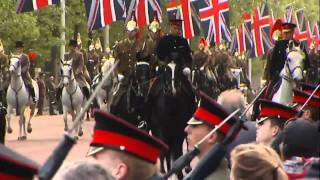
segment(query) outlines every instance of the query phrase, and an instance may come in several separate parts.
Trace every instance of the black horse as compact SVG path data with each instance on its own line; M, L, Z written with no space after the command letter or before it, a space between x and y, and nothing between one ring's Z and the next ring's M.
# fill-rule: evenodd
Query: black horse
M134 72L130 77L127 77L120 82L120 86L115 95L110 108L110 112L115 115L120 117L137 126L142 122L145 122L144 118L145 110L145 100L148 92L150 77L151 69L149 63L145 62L136 62Z
M184 129L188 120L191 118L196 106L194 93L188 80L182 73L182 71L179 67L172 63L161 68L158 72L156 79L151 88L148 97L147 107L148 107L150 127L153 135L158 137L164 141L169 147L169 152L163 152L160 158L161 162L161 171L164 172L164 160L166 157L167 167L169 170L171 166L171 160L175 160L182 155L182 146L185 136ZM178 175L179 179L183 179L181 171Z
M208 95L214 99L216 99L220 93L220 91L217 87L218 80L214 73L208 68L201 69L195 68L192 71L191 77L191 81L193 85L196 89L200 90Z

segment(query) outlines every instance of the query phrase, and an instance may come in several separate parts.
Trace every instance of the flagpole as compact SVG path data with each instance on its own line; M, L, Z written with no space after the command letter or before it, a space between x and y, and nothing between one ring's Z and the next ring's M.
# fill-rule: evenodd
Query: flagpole
M110 45L109 43L110 43L109 29L110 29L109 25L106 25L104 28L103 35L104 33L103 37L104 37L103 43L104 47L103 52L105 52L106 48L111 46Z
M61 40L60 53L60 59L63 60L64 60L65 48L65 32L66 28L65 17L65 0L61 0L60 2L61 6L61 32L60 36Z

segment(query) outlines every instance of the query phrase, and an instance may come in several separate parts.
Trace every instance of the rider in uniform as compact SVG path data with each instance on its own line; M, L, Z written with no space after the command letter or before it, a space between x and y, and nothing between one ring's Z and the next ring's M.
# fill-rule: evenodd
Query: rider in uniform
M152 69L155 69L157 60L156 51L156 47L162 35L160 23L157 14L157 12L154 12L154 19L150 24L148 28L149 29L149 33L148 36L144 42L143 47L142 56L138 56L138 60L141 61L141 60L147 62L151 64Z
M84 70L85 68L83 55L79 50L77 47L77 41L72 39L69 42L69 46L70 50L69 53L65 54L65 61L69 61L72 60L72 67L74 75L74 76L82 91L84 95L88 100L90 96L89 88L89 84L86 79ZM61 96L62 92L62 81L61 79L60 84L57 89L57 99L59 100Z
M21 64L21 75L24 82L28 90L28 91L32 98L34 104L35 102L36 104L35 93L32 83L32 80L29 72L30 64L29 58L27 54L24 53L24 45L22 41L16 41L16 52L17 53L13 54L19 56Z
M199 41L198 48L198 50L194 52L193 57L193 63L192 67L196 69L201 69L201 68L206 66L209 62L209 59L212 54L208 47L208 44L206 40L202 37Z
M116 47L114 49L114 58L119 61L119 63L117 69L118 76L120 80L124 78L128 80L134 69L134 65L136 64L137 60L137 53L141 50L142 44L138 39L138 26L134 16L135 12L132 12L132 16L131 20L127 23L126 28L129 37L117 43Z
M182 20L178 18L174 15L174 16L170 18L170 33L162 37L159 42L157 48L157 55L159 59L159 64L167 65L169 63L173 61L176 65L176 68L175 77L183 81L186 81L187 79L185 75L189 75L191 71L190 68L192 64L192 61L191 50L187 40L181 36L181 32Z
M274 47L272 51L268 56L271 58L267 60L267 63L265 71L265 77L266 79L269 83L270 87L279 80L279 75L284 66L285 62L287 58L287 54L286 50L290 41L293 40L295 44L295 45L299 45L300 42L296 40L293 38L294 32L296 25L292 23L286 22L287 23L282 23L281 30L281 38L277 41L275 43ZM305 53L304 68L306 71L309 67L309 62L308 55L307 55L305 47L303 47L304 55Z
M0 79L1 83L0 88L0 102L4 102L3 99L4 98L5 90L7 89L9 81L8 77L9 61L8 57L4 52L3 44L2 43L0 39Z

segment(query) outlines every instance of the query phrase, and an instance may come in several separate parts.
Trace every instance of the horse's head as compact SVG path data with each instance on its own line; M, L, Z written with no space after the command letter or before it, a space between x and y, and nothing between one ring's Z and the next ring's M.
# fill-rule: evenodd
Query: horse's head
M20 57L18 56L12 56L10 60L10 65L9 70L11 75L12 74L21 75L21 64Z
M290 41L287 50L287 58L285 64L286 65L293 80L298 81L302 80L303 78L303 67L304 63L303 62L305 58L305 55L303 49L303 45L300 43L297 47L293 41Z
M134 74L133 76L134 84L136 84L137 90L139 95L142 96L146 95L147 92L149 87L149 81L151 77L150 72L150 64L146 62L137 62L135 65Z
M72 59L68 61L61 61L61 75L63 79L63 82L64 86L68 86L70 82L71 83L74 79L74 76L72 66Z

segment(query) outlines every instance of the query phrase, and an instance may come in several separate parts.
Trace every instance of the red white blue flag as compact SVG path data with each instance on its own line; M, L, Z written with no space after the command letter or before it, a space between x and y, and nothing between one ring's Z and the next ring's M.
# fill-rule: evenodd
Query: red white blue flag
M253 45L253 38L251 32L251 22L252 18L251 14L247 13L245 13L242 17L242 18L244 22L240 25L238 29L236 29L236 33L237 45L238 43L237 48L238 52L241 53L248 51L246 50L251 50Z
M60 0L18 0L16 8L16 12L19 13L34 11L40 9L44 8L51 5L58 4L60 3Z
M307 21L304 15L303 9L298 9L300 10L296 10L295 15L295 22L296 20L297 27L295 31L295 39L296 39L303 43L306 47L310 47L312 40L312 34L310 25L309 21Z
M156 11L158 19L161 23L162 21L162 13L160 0L130 0L132 1L127 1L127 12L128 16L126 18L126 22L130 20L133 11L134 13L135 11L135 16L137 20L138 27L141 28L149 24L153 21L154 17L153 16Z
M229 4L228 0L207 0L202 2L207 3L206 7L199 9L199 12L202 23L202 27L207 41L214 45L215 44L220 44L223 40L226 42L230 42L231 40L231 36L229 28Z
M124 20L126 16L125 0L85 0L85 4L87 12L88 20L88 29L91 30L98 29L110 24L113 22L120 20Z

